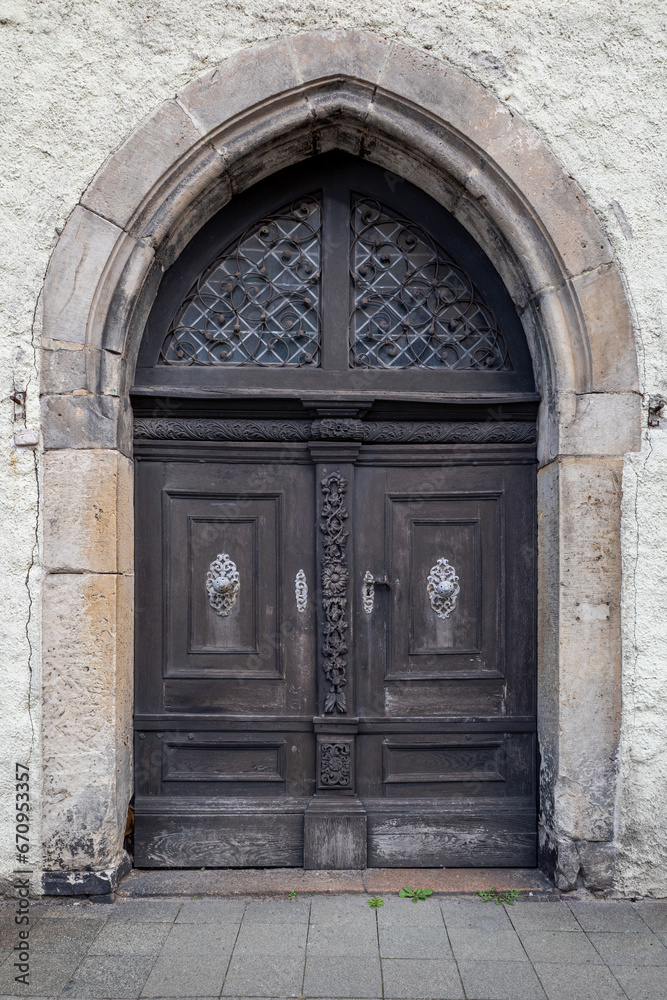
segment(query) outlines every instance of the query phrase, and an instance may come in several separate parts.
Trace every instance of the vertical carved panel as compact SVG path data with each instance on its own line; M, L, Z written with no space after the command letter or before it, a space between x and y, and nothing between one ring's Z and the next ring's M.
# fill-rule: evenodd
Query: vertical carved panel
M349 626L346 615L348 600L347 596L349 575L345 550L349 534L345 524L348 514L345 504L347 479L339 473L331 473L321 481L323 496L321 529L323 533L322 584L322 597L324 616L323 627L323 667L327 685L324 702L324 712L328 714L336 712L343 713L347 712L346 695L344 689L347 683L347 657L348 649L346 633Z

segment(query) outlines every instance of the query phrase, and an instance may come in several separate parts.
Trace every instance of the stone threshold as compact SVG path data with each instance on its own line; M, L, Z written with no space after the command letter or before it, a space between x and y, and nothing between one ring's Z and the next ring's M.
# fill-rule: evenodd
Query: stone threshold
M423 869L309 870L290 868L266 869L144 870L134 869L122 879L116 893L116 898L179 896L285 896L294 891L299 895L336 894L377 894L398 892L403 886L430 888L439 894L470 894L493 887L499 890L518 889L522 896L559 898L560 894L540 868Z

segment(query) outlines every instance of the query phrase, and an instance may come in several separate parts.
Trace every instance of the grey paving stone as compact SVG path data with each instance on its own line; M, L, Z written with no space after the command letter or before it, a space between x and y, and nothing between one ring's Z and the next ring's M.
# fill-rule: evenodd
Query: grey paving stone
M308 937L308 955L314 957L327 957L362 956L366 955L377 956L378 952L378 943L377 928L374 922L355 924L351 922L330 926L321 924L311 925Z
M336 957L313 958L307 957L303 995L307 997L340 998L373 998L382 996L382 982L379 957L371 958L349 958L344 961Z
M104 921L94 919L84 920L63 918L58 920L40 920L30 936L30 943L36 952L54 954L72 953L77 954L84 954L104 925Z
M48 903L34 904L31 911L33 916L48 918L89 919L99 919L106 920L107 914L112 908L113 904L93 904L86 901L79 903Z
M535 963L562 963L574 965L602 964L601 958L584 933L580 931L520 931L521 941L531 961Z
M154 959L135 955L122 957L118 956L102 956L96 955L84 959L76 971L70 983L63 991L62 996L90 1000L90 998L138 998L150 972Z
M612 974L605 966L565 965L554 963L536 965L535 970L546 993L548 1000L626 1000L625 994Z
M223 996L237 995L253 997L301 997L304 971L304 958L282 958L277 956L239 955L234 954L224 984Z
M455 961L407 959L389 959L382 962L382 970L384 986L384 996L390 1000L397 997L401 1000L412 1000L417 997L426 1000L457 1000L465 996Z
M667 901L662 902L644 902L635 904L634 908L636 912L646 924L661 940L665 944L667 944Z
M493 903L485 903L481 900L446 900L441 900L441 910L447 927L487 928L491 927L500 930L511 930L512 926L504 906L499 906Z
M0 992L12 996L38 996L59 995L71 977L81 960L81 956L72 954L54 954L34 953L30 960L30 985L27 989L23 984L16 983L14 978L18 973L14 966L14 956L9 957L0 968Z
M604 960L609 965L652 965L667 966L667 949L649 929L639 933L629 932L617 933L592 932L587 935Z
M408 899L392 896L384 900L384 906L376 910L377 917L379 926L384 926L439 927L443 926L443 919L438 901L431 898L414 904Z
M172 925L164 945L152 969L142 993L142 997L180 997L219 996L237 933L236 925L224 924L176 924Z
M568 904L584 931L597 931L620 932L629 931L639 932L644 929L643 921L631 903L618 902L611 900L591 902L573 902Z
M580 929L580 925L569 907L565 903L557 902L538 902L536 903L516 903L511 907L507 907L507 913L515 929L531 931L543 930L562 931L576 931Z
M175 920L183 904L181 900L170 901L145 899L130 899L118 901L109 907L107 919L108 923L129 921L138 922L151 922L170 923Z
M299 957L299 953L305 951L308 928L307 924L299 923L295 925L285 924L247 924L242 924L234 949L234 954L246 953L250 954L281 955L293 957Z
M327 898L318 897L312 900L310 912L310 925L323 924L331 926L352 921L356 924L376 924L375 913L379 912L368 907L367 902L368 897L359 895L360 896L342 896Z
M415 958L449 960L453 959L452 953L444 924L438 927L381 926L379 930L380 950L381 958Z
M614 966L610 969L618 980L628 996L629 1000L665 1000L667 996L667 975L665 969L660 966L648 966L641 968L633 966Z
M527 962L528 958L515 931L508 925L509 929L505 930L471 928L467 927L449 927L448 932L455 959L462 961L473 961L479 958L492 961Z
M253 901L247 904L244 919L244 924L261 924L265 923L276 924L282 923L297 924L307 924L309 920L310 906L309 901L297 901L269 900L267 901Z
M172 924L122 921L105 925L97 936L88 950L88 955L158 955L171 929Z
M243 900L215 899L203 899L199 900L189 900L184 903L176 918L176 923L239 923L244 914L245 904Z
M534 970L529 963L474 961L476 962L459 962L458 967L467 996L480 1000L543 1000L545 995Z
M14 920L14 916L12 913L11 917L7 915L0 916L0 949L5 950L13 949L14 945L19 944L19 931L27 928L31 936L39 919L30 914L30 923L27 925L17 925Z

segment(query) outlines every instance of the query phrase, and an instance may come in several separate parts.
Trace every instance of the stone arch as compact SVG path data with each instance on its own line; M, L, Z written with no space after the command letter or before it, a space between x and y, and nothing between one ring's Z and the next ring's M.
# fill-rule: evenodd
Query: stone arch
M155 111L104 164L76 206L52 256L43 294L44 585L43 728L48 777L44 789L44 882L47 892L109 886L123 865L122 834L131 787L132 587L131 415L128 398L143 327L162 275L194 233L235 194L276 170L333 147L368 158L426 190L472 232L503 278L525 325L542 399L539 427L540 562L539 723L542 758L542 846L562 888L574 883L581 871L588 885L610 884L614 847L615 758L620 720L620 481L623 453L638 448L640 403L635 346L627 303L608 241L583 193L531 128L482 86L444 62L367 32L310 32L245 50L193 82ZM91 763L80 776L83 746Z

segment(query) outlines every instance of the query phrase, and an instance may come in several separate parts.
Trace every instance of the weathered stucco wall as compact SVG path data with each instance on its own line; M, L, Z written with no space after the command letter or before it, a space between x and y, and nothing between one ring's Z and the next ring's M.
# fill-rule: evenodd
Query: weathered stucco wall
M1 728L0 804L10 806L14 760L28 753L39 724L38 567L35 563L38 499L35 452L14 447L13 388L28 388L27 427L38 427L37 374L33 338L39 336L39 295L51 250L68 216L103 161L157 105L220 60L256 41L322 27L364 27L445 58L487 86L534 127L585 192L612 241L634 311L642 385L645 395L667 394L667 298L664 291L667 260L667 226L661 202L667 127L664 122L665 4L536 0L469 2L354 4L287 2L273 8L260 4L110 1L73 5L62 0L30 4L7 0L2 21L3 51L18 54L2 61L5 133L0 153L4 189L0 206L5 237L0 243L0 300L3 304L0 447L4 460L0 489L6 543L0 550L0 592L3 598L3 653L0 678L7 721ZM617 820L621 852L619 887L629 893L667 894L667 699L661 698L667 677L666 581L662 568L667 536L661 501L667 485L667 418L662 429L646 430L642 450L626 463L623 507L624 581L624 707ZM0 824L1 874L6 877L14 866L10 808L2 808ZM75 586L76 566L61 586ZM32 705L28 701L30 666L33 670Z

